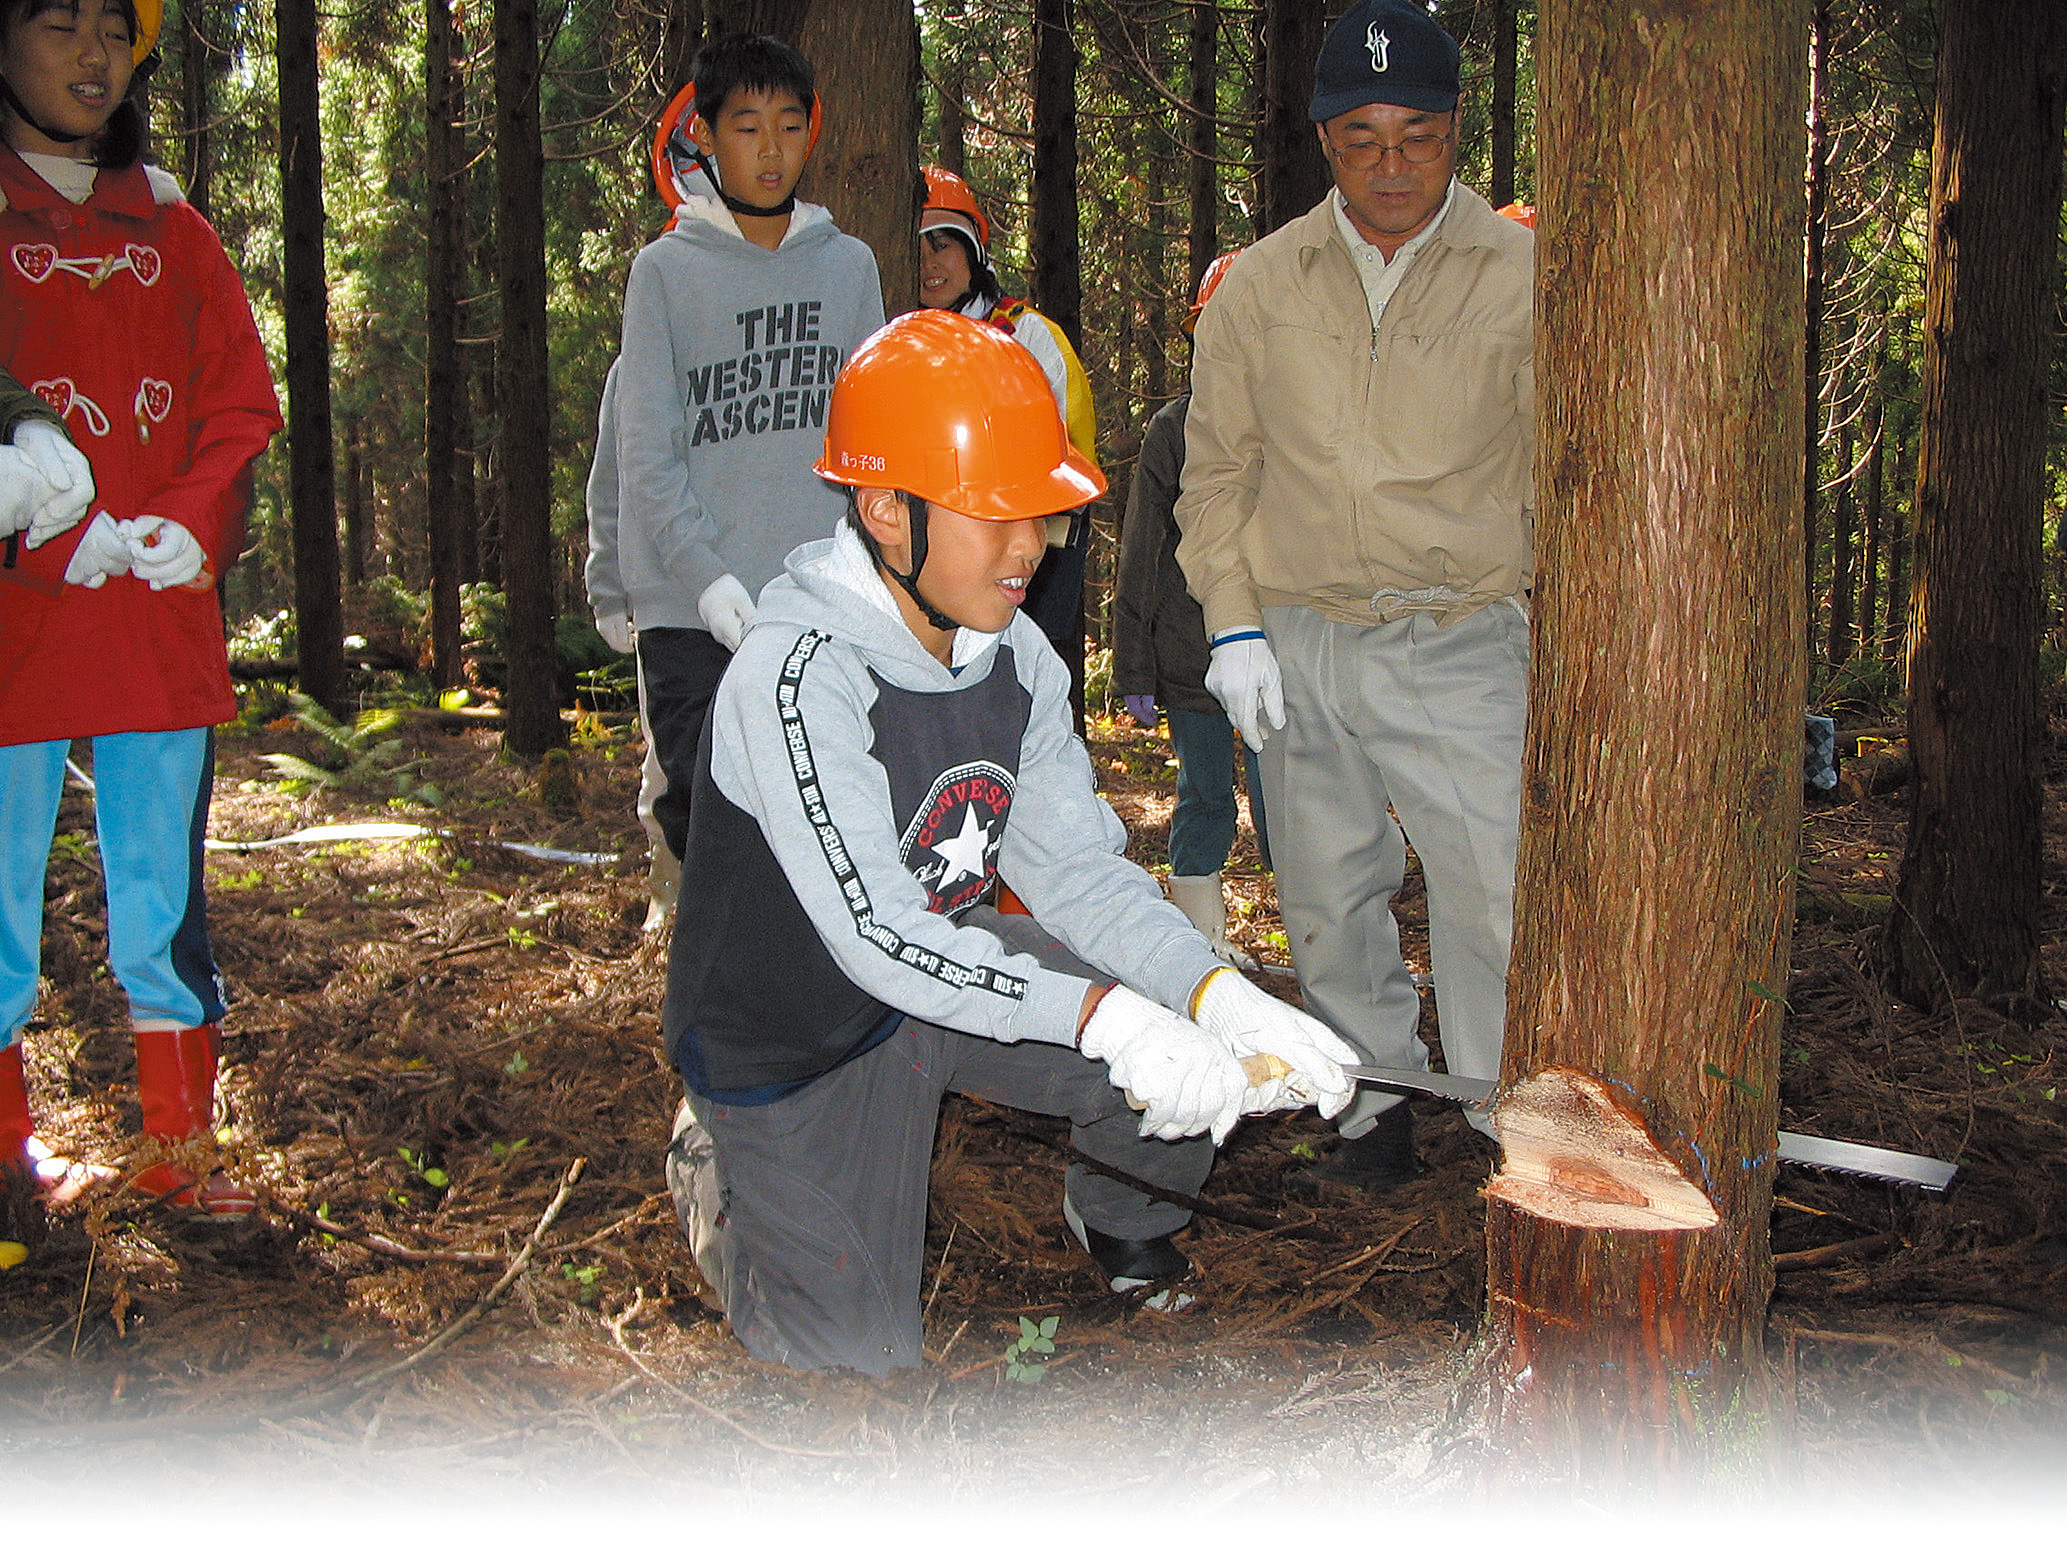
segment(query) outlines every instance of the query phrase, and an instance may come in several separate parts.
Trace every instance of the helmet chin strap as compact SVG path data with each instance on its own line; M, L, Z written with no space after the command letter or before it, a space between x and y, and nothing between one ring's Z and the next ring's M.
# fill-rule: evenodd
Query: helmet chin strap
M7 108L41 136L55 143L71 145L91 139L94 132L70 133L46 124L35 116L4 77L0 77L0 101L4 101Z
M791 214L796 204L794 189L775 205L760 206L735 197L724 189L714 158L695 146L691 141L697 160L725 207L734 214L752 217L768 218Z
M902 496L910 519L912 562L909 573L900 573L888 560L877 541L863 529L863 534L879 565L909 597L932 626L943 631L955 631L966 627L937 608L919 591L917 581L928 551L928 507L924 500L907 494Z

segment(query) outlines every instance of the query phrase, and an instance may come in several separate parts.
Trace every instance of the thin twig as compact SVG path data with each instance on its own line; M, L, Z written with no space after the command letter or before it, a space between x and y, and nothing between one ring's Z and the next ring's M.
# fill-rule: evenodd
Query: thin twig
M466 1332L495 1306L528 1266L586 1168L587 1158L577 1157L570 1165L556 1193L524 1245L495 1284L469 1310L405 1358L347 1382L342 1388L359 1393L417 1366Z
M643 1287L638 1287L632 1304L617 1318L606 1318L602 1321L610 1331L617 1350L638 1371L655 1384L700 1413L726 1426L757 1446L779 1454L821 1458L847 1458L851 1455L833 1451L796 1447L765 1438L732 1417L690 1394L656 1372L631 1350L623 1335L625 1325L643 1309L645 1300Z
M979 1109L995 1117L1010 1134L1061 1154L1088 1170L1137 1190L1150 1198L1179 1206L1193 1213L1257 1231L1270 1231L1281 1225L1277 1219L1234 1207L1217 1205L1196 1196L1154 1185L1056 1140L1015 1122L1007 1110L986 1100L965 1094L966 1099Z
M505 1254L475 1251L412 1249L370 1232L285 1205L261 1187L258 1192L262 1207L269 1212L305 1228L352 1242L371 1251L405 1263L504 1264Z
M0 1373L4 1373L34 1354L63 1331L64 1325L57 1324L31 1344L19 1352L12 1358L0 1366Z
M90 1243L89 1256L75 1322L70 1356L76 1360L83 1327L83 1321L97 1257L99 1241L96 1237Z
M931 1308L940 1291L956 1231L960 1223L950 1223L950 1230L939 1262L931 1291L922 1310L922 1324L930 1314Z
M1773 1269L1777 1274L1820 1267L1845 1260L1861 1257L1904 1244L1899 1232L1884 1232L1851 1239L1811 1249L1778 1254L1773 1257Z

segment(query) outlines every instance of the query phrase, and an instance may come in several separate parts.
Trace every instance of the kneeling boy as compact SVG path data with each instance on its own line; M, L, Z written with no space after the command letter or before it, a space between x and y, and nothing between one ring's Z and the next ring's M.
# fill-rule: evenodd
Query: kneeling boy
M719 688L697 767L685 885L672 942L664 1032L690 1094L669 1157L669 1175L698 1263L750 1354L801 1368L845 1366L873 1375L921 1361L920 1286L929 1165L940 1099L951 1090L1072 1119L1077 1149L1147 1184L1191 1194L1238 1116L1320 1100L1326 1113L1347 1103L1349 1048L1321 1025L1246 984L1123 854L1125 830L1099 797L1070 711L1068 671L1018 608L1045 545L1045 518L1101 494L1104 480L1070 445L1039 365L1020 345L980 323L938 309L901 316L864 343L834 385L820 474L852 491L848 526L790 556ZM1065 1179L1064 1216L1116 1289L1176 1275L1188 1266L1169 1240L1188 1213L1076 1166ZM1238 1057L1274 1053L1290 1073L1251 1087ZM1001 915L990 906L1002 874L1033 915Z

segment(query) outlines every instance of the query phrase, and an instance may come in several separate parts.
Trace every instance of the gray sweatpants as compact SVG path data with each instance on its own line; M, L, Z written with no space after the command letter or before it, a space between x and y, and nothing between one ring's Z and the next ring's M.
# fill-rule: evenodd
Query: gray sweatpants
M1375 1064L1423 1069L1427 1056L1417 1037L1420 1006L1389 906L1405 874L1405 833L1421 862L1429 903L1432 968L1445 1063L1452 1074L1489 1078L1498 1076L1506 1007L1529 652L1529 625L1520 603L1503 600L1444 627L1421 615L1371 627L1337 623L1303 607L1267 607L1263 623L1283 677L1287 725L1267 738L1261 757L1282 917L1307 1007ZM1336 1122L1345 1137L1361 1136L1400 1097L1363 1086Z
M959 1092L1037 1113L1069 1116L1077 1150L1158 1187L1195 1194L1210 1169L1214 1150L1204 1136L1173 1143L1139 1137L1139 1118L1108 1080L1108 1068L1066 1047L1034 1042L1003 1044L907 1017L887 1042L776 1103L749 1108L690 1098L695 1123L677 1132L674 1169L688 1172L686 1227L699 1269L722 1302L733 1331L754 1357L798 1368L847 1367L871 1375L921 1364L920 1305L929 1174L939 1104L947 1092ZM1186 1225L1190 1213L1072 1164L1064 1192L1087 1225L1116 1237L1142 1240ZM1024 916L999 916L985 907L963 917L1052 968L1102 980Z

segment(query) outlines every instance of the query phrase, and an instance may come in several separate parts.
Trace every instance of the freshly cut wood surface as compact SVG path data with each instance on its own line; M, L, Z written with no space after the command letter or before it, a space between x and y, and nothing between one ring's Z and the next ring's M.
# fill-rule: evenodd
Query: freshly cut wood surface
M1502 1165L1484 1192L1533 1215L1572 1226L1667 1232L1706 1229L1720 1220L1714 1204L1656 1145L1637 1118L1597 1080L1570 1068L1550 1067L1509 1090L1494 1110L1493 1121L1503 1147Z

